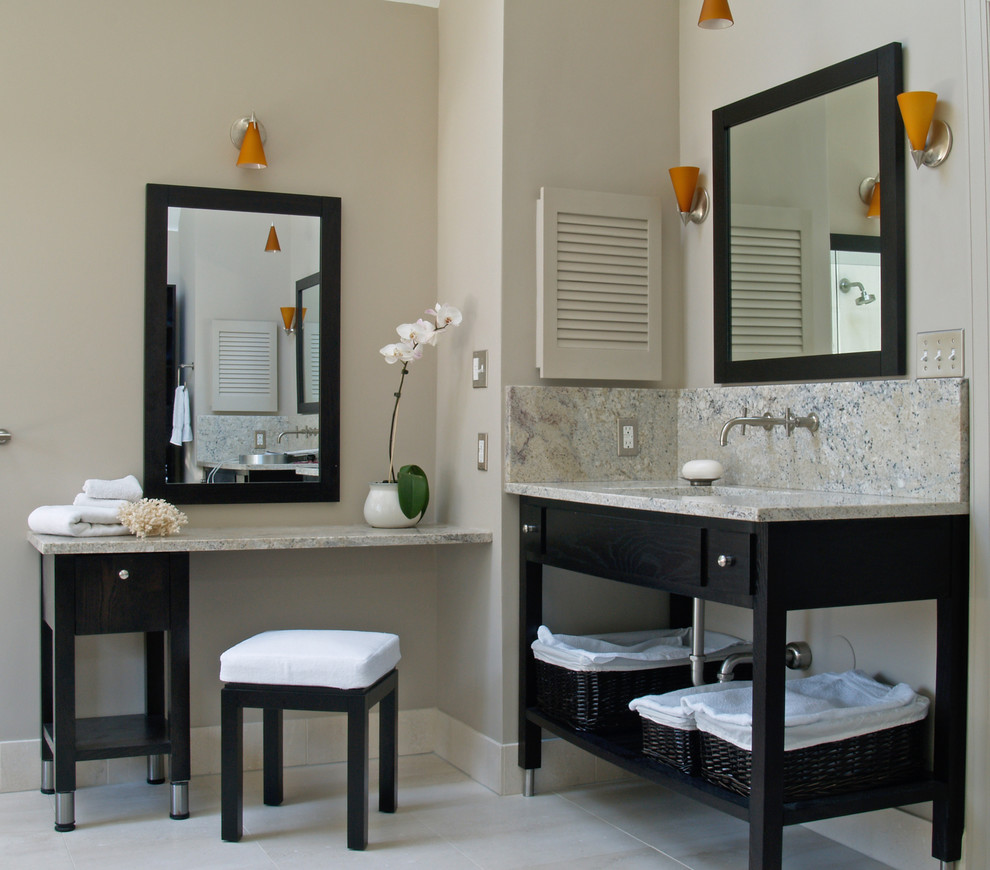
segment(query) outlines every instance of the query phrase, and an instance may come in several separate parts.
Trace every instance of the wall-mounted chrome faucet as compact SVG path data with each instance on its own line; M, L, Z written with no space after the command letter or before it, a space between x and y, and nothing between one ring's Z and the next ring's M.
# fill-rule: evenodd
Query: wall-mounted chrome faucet
M744 412L743 416L731 418L723 425L720 435L719 442L721 446L727 446L728 432L735 426L742 426L745 434L745 426L758 426L768 431L774 426L779 425L784 427L788 437L797 428L805 428L812 432L818 431L820 421L816 413L811 413L806 416L796 416L791 413L791 409L787 408L784 417L774 417L767 413L760 416L746 416L747 410L744 406Z
M276 440L277 445L281 443L282 439L285 435L300 435L304 436L319 435L319 428L308 427L308 426L298 430L289 430L278 433Z

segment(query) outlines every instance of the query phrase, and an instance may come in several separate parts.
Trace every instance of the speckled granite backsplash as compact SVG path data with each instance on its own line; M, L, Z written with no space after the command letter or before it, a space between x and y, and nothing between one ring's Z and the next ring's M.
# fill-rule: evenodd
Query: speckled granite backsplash
M507 388L506 481L515 482L603 480L675 480L684 461L697 458L714 458L726 467L723 484L924 497L940 501L968 501L968 383L959 379L908 380L721 387L677 391L669 390L550 387L511 387ZM750 415L783 416L786 408L801 416L815 412L821 421L815 434L799 428L789 438L782 427L731 429L726 447L719 447L719 433L726 420L744 414L744 406ZM639 420L640 455L619 458L616 447L618 417L635 417Z

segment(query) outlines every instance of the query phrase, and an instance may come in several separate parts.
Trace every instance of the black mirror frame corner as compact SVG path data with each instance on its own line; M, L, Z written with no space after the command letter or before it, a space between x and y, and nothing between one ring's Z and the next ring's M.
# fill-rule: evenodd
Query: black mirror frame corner
M144 493L148 497L165 499L176 504L205 504L321 502L339 502L340 480L340 346L341 200L337 197L150 184L146 188L144 431ZM166 480L167 435L171 425L172 397L169 392L166 361L167 265L167 222L169 206L312 216L320 217L320 265L321 273L320 327L319 480L312 482L221 483L171 483Z
M713 111L713 176L714 380L716 384L763 383L904 376L906 370L905 137L896 97L903 89L902 44L891 43ZM871 78L878 79L879 172L884 181L880 242L881 252L881 285L884 293L881 314L881 350L857 353L735 361L731 360L730 304L729 131L733 126Z

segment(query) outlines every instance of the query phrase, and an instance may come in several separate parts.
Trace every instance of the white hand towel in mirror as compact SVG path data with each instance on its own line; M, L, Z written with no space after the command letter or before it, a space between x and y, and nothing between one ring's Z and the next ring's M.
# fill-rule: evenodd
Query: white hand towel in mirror
M177 446L192 440L190 403L188 390L183 384L175 388L173 407L172 429L170 439L170 443Z

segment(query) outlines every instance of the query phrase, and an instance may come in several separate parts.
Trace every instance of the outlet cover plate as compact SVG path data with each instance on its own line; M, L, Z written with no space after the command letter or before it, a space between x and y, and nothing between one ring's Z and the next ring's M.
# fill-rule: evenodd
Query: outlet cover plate
M917 378L956 377L963 377L963 329L922 332L917 334L917 351L916 358L918 369Z
M617 434L617 450L619 456L633 456L638 455L640 451L640 447L638 431L638 418L626 417L618 419Z

